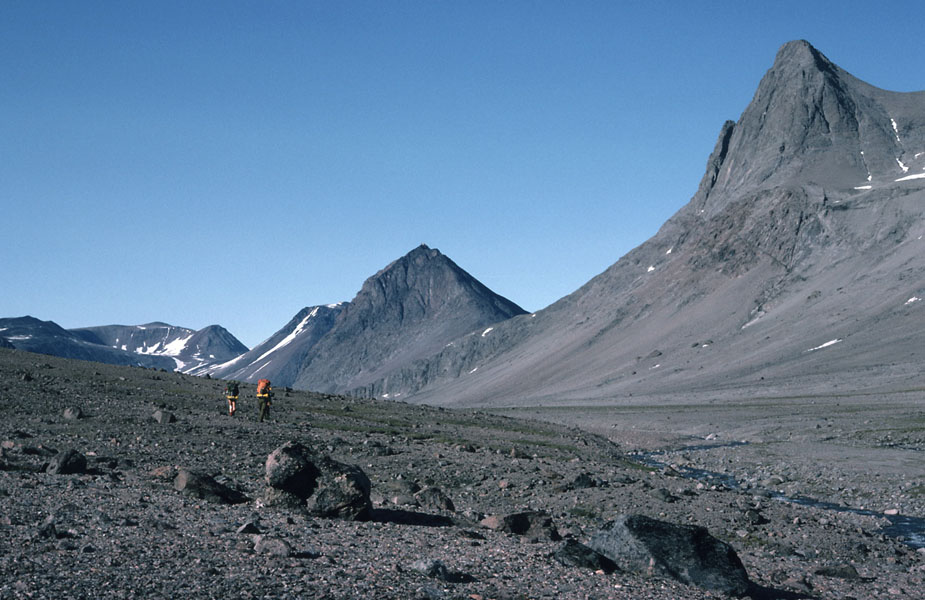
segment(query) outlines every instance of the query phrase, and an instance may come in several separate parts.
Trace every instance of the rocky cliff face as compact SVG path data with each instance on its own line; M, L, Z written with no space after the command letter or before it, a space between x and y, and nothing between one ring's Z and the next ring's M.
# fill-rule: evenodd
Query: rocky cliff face
M430 357L369 385L371 394L415 396L422 401L467 404L588 400L736 385L830 387L833 378L844 377L860 387L907 380L918 372L909 356L921 334L925 255L925 93L895 93L878 89L847 74L805 41L784 44L740 120L724 124L696 194L658 233L577 291L531 317L519 317L499 325L486 335L468 335Z
M344 391L358 389L418 359L433 355L453 340L469 332L480 330L524 312L520 307L492 292L437 250L422 245L389 265L366 281L355 298L344 307L333 326L305 356L295 380L295 387L320 391Z

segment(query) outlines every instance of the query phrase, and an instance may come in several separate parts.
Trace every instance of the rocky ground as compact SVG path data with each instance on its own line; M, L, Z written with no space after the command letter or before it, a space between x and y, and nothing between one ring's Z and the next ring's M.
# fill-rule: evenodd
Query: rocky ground
M922 516L922 426L907 415L901 436L882 415L857 416L870 427L845 429L841 420L811 422L809 412L792 418L803 424L789 448L770 426L744 432L744 424L763 418L778 423L760 404L752 405L752 415L711 421L703 408L689 411L700 416L672 428L679 406L625 408L617 420L613 410L514 412L573 425L488 414L279 390L269 422L257 423L253 386L243 386L238 416L224 414L223 382L165 372L64 360L0 348L0 598L582 598L716 598L724 595L662 577L640 575L573 558L563 549L586 543L608 522L623 514L641 514L671 523L700 525L736 550L753 582L746 595L752 598L925 598L925 553L882 533L887 510ZM323 518L265 503L267 455L290 440L362 469L371 481L372 514L366 522ZM184 494L175 487L181 468L208 474L240 502L227 504ZM857 514L777 501L770 493L790 485L795 493L876 509L876 514ZM679 476L687 464L729 474L744 482L740 488ZM895 480L897 455L918 465ZM529 530L510 526L512 515L529 514ZM640 450L667 450L667 455L634 456ZM748 446L722 446L747 434ZM656 459L669 466L648 466L642 459ZM843 413L863 413L861 401ZM814 461L803 453L826 451Z

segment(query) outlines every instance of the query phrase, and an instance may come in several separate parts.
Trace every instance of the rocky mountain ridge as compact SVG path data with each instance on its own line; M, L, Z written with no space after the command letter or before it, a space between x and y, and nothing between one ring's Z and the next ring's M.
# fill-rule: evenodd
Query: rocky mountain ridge
M99 326L67 330L50 321L44 321L29 316L20 318L0 319L0 333L15 348L32 352L120 365L130 365L186 372L195 372L207 366L242 354L248 349L220 325L211 325L198 331L157 322L134 326L116 325Z
M571 402L606 402L631 396L699 392L738 386L760 393L769 381L779 389L825 391L835 375L855 390L908 389L924 384L915 356L923 330L922 314L925 274L921 246L925 231L925 92L899 93L881 90L850 75L805 41L785 43L739 120L724 123L695 195L652 237L581 288L531 316L485 288L436 250L421 246L368 279L353 302L303 309L285 326L248 354L190 366L189 372L248 380L267 375L280 385L434 403L483 404Z
M337 317L344 308L345 303L302 308L284 327L249 351L226 362L213 365L194 371L193 374L202 375L208 374L213 377L256 383L261 378L267 378L280 386L289 386L294 383L303 360L317 342L334 327Z
M784 45L739 121L724 124L696 195L658 233L580 289L540 312L498 324L488 335L470 335L410 367L390 374L357 392L463 405L609 401L615 398L742 386L760 390L767 382L809 390L824 389L835 373L857 389L923 385L914 357L925 324L918 299L924 297L925 93L883 92L849 75L803 40Z

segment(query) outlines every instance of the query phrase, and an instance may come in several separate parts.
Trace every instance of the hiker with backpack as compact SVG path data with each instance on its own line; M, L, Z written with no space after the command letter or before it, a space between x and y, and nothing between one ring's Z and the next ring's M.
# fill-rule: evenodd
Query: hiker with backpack
M226 386L225 393L228 404L229 416L234 416L236 409L236 404L239 393L239 386L237 382L232 380Z
M257 392L258 406L259 407L258 422L263 422L265 418L269 418L269 409L273 395L272 389L270 384L270 380L266 379L260 379L258 382Z

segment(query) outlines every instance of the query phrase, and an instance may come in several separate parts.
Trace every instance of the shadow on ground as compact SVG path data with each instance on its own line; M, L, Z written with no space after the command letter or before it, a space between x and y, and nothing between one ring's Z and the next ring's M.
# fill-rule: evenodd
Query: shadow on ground
M447 517L442 516L403 510L381 509L375 509L371 511L370 520L374 522L383 523L390 523L402 525L410 525L434 527L444 527L451 526L455 524L453 520Z

